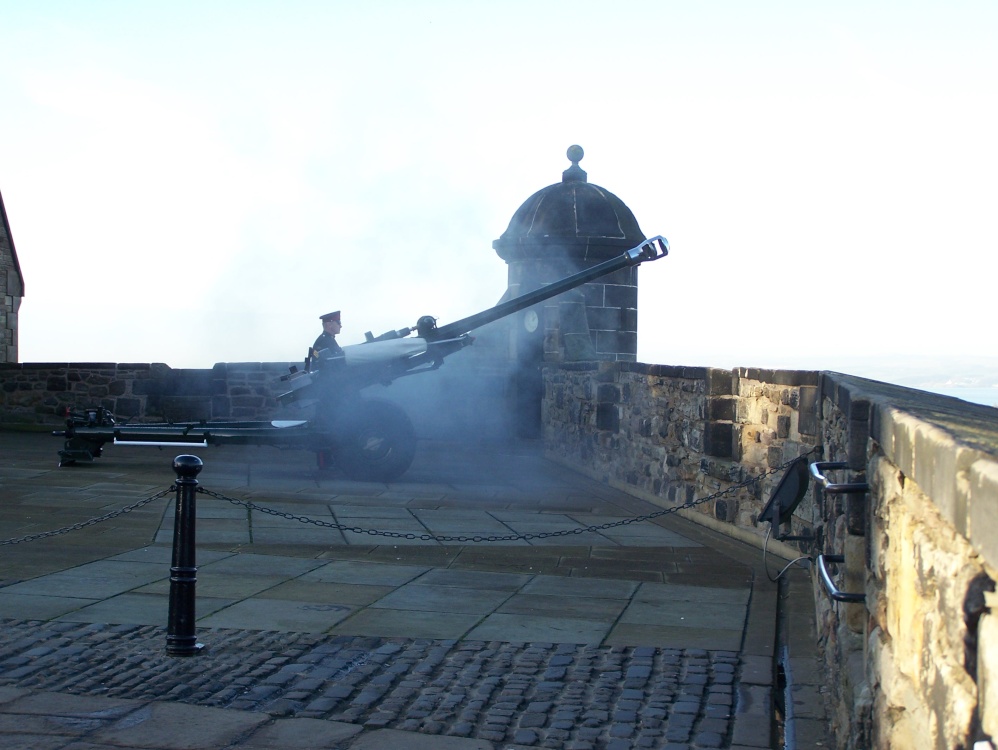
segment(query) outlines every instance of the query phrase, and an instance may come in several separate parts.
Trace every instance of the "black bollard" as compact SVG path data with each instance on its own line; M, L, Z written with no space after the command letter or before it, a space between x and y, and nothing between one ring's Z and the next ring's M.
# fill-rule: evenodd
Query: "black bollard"
M174 458L173 467L177 475L177 492L170 588L167 645L167 654L173 656L194 656L203 649L203 644L198 643L195 630L196 556L195 539L196 503L195 499L198 482L195 478L203 468L203 462L198 457L191 455L181 455Z

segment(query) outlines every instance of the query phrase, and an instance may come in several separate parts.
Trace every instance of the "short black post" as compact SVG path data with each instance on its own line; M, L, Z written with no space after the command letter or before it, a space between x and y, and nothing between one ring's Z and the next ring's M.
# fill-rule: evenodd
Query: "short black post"
M195 478L203 468L203 462L198 457L191 455L181 455L174 458L173 467L177 476L177 490L170 588L167 645L167 654L173 656L194 656L203 649L203 644L198 643L195 630L196 556L195 541L196 503L195 499L198 482Z

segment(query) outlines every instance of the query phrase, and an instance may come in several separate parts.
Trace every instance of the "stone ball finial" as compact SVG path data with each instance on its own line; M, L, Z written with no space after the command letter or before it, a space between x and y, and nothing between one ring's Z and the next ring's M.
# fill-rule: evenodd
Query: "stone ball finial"
M584 151L582 147L578 145L571 145L566 152L568 159L572 162L572 166L563 172L563 182L578 181L583 182L587 182L587 173L577 164L584 156Z

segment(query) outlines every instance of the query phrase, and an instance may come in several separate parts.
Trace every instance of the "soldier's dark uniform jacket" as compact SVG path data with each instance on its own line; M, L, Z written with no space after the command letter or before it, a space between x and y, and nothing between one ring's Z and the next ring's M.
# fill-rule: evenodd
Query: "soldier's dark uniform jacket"
M335 340L335 336L324 329L322 333L318 336L313 345L313 349L316 353L323 350L329 350L332 355L341 354L343 350ZM339 310L320 316L320 320L324 323L332 321L340 325L341 317L341 312Z
M333 355L342 353L342 349L333 336L324 331L318 336L313 345L313 349L317 352L326 349L330 350Z

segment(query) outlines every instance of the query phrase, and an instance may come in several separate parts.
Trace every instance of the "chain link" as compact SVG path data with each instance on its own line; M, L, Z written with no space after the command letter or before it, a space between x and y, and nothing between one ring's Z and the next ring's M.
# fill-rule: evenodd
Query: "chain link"
M163 497L176 490L176 484L156 494L114 511L62 528L16 538L0 540L0 546L14 545L68 533L112 519L128 513Z
M276 510L252 502L229 497L198 486L195 491L213 498L226 501L235 505L266 514L320 527L366 535L400 539L439 542L458 542L467 543L525 541L584 534L646 521L687 510L751 486L789 467L796 461L817 451L813 449L801 456L763 473L701 498L688 501L682 504L643 515L597 525L573 529L565 529L548 532L481 536L465 536L422 534L367 529Z

